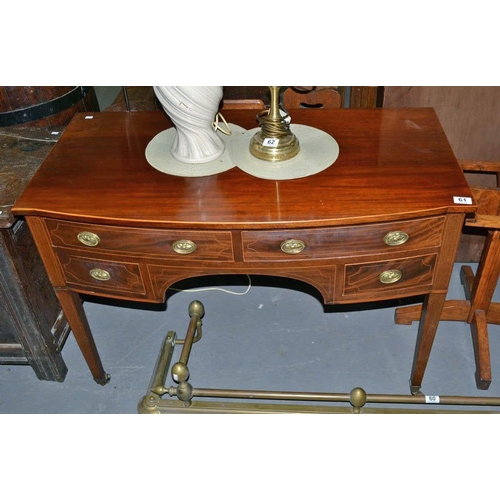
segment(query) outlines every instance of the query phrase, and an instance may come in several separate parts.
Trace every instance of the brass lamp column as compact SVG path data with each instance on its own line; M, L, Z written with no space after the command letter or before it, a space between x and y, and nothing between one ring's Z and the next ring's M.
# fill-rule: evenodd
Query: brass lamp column
M288 115L282 116L280 112L280 86L270 86L271 103L269 110L264 110L256 116L262 129L254 135L250 142L250 150L251 154L260 159L273 162L278 162L290 159L297 155L300 149L299 141L295 135L291 132L288 117Z

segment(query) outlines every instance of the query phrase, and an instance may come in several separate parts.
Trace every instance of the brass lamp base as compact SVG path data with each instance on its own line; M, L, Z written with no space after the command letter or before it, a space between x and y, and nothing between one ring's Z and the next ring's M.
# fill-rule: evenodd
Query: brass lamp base
M250 151L253 156L266 161L275 162L285 161L294 157L299 153L300 149L299 141L293 132L291 132L288 116L282 116L280 112L279 99L279 91L280 87L270 86L271 102L270 109L262 112L257 115L257 119L261 127L261 131L257 132L252 138L250 142Z
M260 131L253 136L250 143L250 150L253 156L266 161L277 162L284 161L293 158L298 154L300 149L299 142L296 136L291 132L277 138L270 138L264 131ZM277 145L272 147L268 145L272 141L276 141Z

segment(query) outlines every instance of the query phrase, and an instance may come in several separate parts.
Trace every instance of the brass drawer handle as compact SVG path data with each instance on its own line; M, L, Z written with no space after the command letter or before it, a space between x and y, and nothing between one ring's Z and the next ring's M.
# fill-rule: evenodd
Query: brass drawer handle
M390 284L398 282L401 278L402 278L403 274L400 270L394 269L382 272L379 277L381 283L386 284Z
M409 236L406 232L402 231L392 231L388 233L387 233L384 238L384 243L388 245L389 246L397 246L401 245L405 243L409 240Z
M184 255L193 253L197 248L196 244L193 241L189 240L183 240L185 239L176 241L172 244L172 248L174 252Z
M292 255L301 253L306 247L306 243L301 240L297 239L290 239L282 242L280 246L281 249L284 253Z
M105 270L97 268L90 270L90 275L94 278L100 281L107 281L111 279L111 276L109 272Z
M84 231L85 232L80 232L77 236L78 240L84 245L93 247L98 245L100 241L100 239L98 235L90 232Z

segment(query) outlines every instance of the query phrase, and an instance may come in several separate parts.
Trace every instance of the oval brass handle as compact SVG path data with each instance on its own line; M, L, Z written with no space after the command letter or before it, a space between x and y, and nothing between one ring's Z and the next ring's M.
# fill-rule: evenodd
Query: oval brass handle
M304 241L297 239L290 239L282 242L280 246L281 249L284 253L293 255L294 254L298 254L302 252L306 247L306 245Z
M90 275L94 278L100 281L107 281L111 279L111 276L109 272L105 270L97 268L90 270Z
M397 246L401 245L405 243L409 240L409 236L406 232L402 231L392 231L388 233L387 233L384 238L384 243L388 245L389 246Z
M83 244L87 246L92 246L90 247L96 246L99 244L100 240L99 236L97 234L85 231L84 232L80 232L77 236L78 240Z
M172 248L174 252L185 255L186 254L190 254L194 252L197 248L196 244L193 241L184 239L176 241L172 244Z
M398 282L401 278L402 278L403 274L400 270L394 269L386 271L385 271L380 274L379 278L381 283L386 284L390 284Z

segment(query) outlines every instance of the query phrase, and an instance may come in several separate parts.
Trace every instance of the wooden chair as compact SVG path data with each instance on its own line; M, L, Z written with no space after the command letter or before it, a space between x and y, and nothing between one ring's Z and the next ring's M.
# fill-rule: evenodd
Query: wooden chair
M475 218L466 220L466 226L486 229L487 235L478 266L476 276L470 266L461 266L461 282L464 289L465 300L446 300L440 320L447 321L465 321L470 324L475 355L476 369L476 384L479 389L487 389L492 381L491 370L488 329L488 323L500 325L500 303L491 303L500 274L500 189L496 187L484 187L471 185L471 190L478 206ZM460 162L464 172L469 173L496 174L498 187L498 176L500 172L500 162L481 162L465 160ZM420 319L422 305L396 308L395 322L399 324L409 324Z
M288 110L300 108L314 109L329 108L340 108L342 104L342 97L335 87L288 87L283 94L283 107ZM223 102L222 110L233 109L265 109L266 105L262 99L247 99L225 99Z
M340 108L342 105L342 97L335 87L288 87L283 94L283 106L288 110L300 108L314 109L329 108Z

